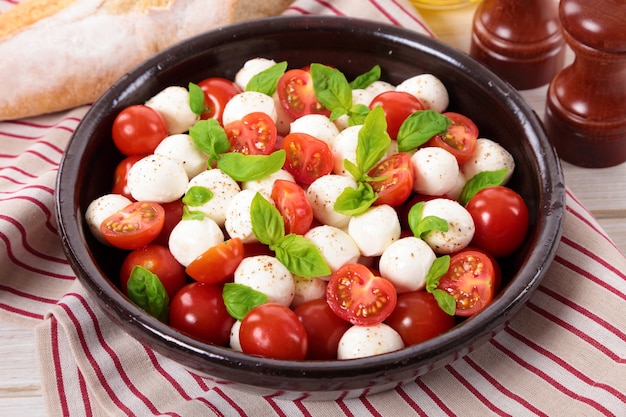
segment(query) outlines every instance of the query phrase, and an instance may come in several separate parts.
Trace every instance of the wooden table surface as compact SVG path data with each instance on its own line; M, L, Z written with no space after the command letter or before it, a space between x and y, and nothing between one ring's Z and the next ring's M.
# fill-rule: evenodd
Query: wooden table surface
M34 417L46 415L40 384L39 372L35 350L35 339L32 331L0 323L0 415L15 417ZM622 251L626 254L626 163L612 168L594 169L585 169L563 162L563 167L566 184L573 193L595 216L601 225ZM442 12L426 10L419 10L423 17L441 40L463 51L469 51L472 16L476 6L469 6L464 8ZM543 118L547 86L522 92L523 96L540 117ZM568 63L574 58L571 52L568 56Z

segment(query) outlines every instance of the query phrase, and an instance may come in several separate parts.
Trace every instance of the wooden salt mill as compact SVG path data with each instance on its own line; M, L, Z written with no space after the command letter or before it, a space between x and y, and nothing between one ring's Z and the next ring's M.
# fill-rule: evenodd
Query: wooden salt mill
M560 0L560 16L566 41L575 53L575 61L555 76L548 89L544 123L549 136L561 158L576 165L595 168L613 166L626 161L626 0Z
M473 21L470 55L482 63L519 90L531 89L548 84L553 77L564 65L565 45L561 31L557 3L553 0L484 0L476 9Z

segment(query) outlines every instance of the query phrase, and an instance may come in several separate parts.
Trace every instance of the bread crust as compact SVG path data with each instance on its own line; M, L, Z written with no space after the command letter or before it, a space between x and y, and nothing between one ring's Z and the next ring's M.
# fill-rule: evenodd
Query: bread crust
M22 17L7 35L0 39L0 56L7 57L0 68L0 120L20 118L62 110L93 102L122 75L155 53L177 42L210 29L247 19L279 14L292 2L285 0L265 0L261 6L252 0L63 0L27 0L8 11L17 8L17 17L26 12L39 13L34 21L31 15ZM64 6L59 9L54 8L60 3Z

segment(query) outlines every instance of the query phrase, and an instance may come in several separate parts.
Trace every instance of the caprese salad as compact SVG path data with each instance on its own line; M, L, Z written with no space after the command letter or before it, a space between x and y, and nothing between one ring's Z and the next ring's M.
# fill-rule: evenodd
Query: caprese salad
M169 86L144 103L130 106L118 113L110 132L114 144L124 157L115 170L111 192L94 200L86 209L86 222L98 242L128 251L120 272L120 288L134 303L181 332L205 342L229 347L249 354L288 360L357 358L385 353L427 340L451 329L463 318L479 313L497 295L502 277L497 260L516 251L524 241L529 221L527 206L519 194L506 185L516 165L511 154L493 139L480 137L477 126L467 116L447 110L449 99L445 85L433 74L418 74L396 85L381 80L381 68L375 66L350 82L339 69L315 62L304 68L289 68L287 63L259 57L246 62L232 81L214 76L185 86Z

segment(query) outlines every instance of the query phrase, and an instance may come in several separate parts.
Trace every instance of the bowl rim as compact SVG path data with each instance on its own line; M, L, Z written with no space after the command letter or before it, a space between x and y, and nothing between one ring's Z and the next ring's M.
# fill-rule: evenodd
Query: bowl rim
M145 333L141 338L158 341L179 351L186 351L199 358L225 366L262 373L267 369L259 368L259 361L273 373L279 373L286 378L328 378L379 373L381 369L394 368L399 363L410 365L419 363L425 358L439 358L453 348L463 347L469 349L480 339L490 338L497 330L490 327L493 321L510 316L519 310L539 284L554 257L562 232L565 202L563 178L560 162L546 135L541 121L521 96L510 85L466 54L442 42L409 29L357 18L330 16L279 16L231 25L201 34L159 52L124 75L92 105L75 130L60 163L56 182L55 209L64 250L79 280L98 301L109 317L124 321ZM122 100L128 90L138 83L175 64L177 56L183 52L227 43L233 39L241 40L273 33L280 30L309 31L313 30L332 31L339 33L360 32L424 51L445 61L461 63L470 75L489 82L495 94L504 95L516 108L515 117L522 120L527 132L534 132L530 145L536 153L544 156L538 159L543 179L551 185L541 201L545 216L538 218L535 243L541 242L546 254L541 260L537 252L528 254L520 266L537 265L536 271L529 271L532 276L512 280L507 291L501 291L498 297L480 313L448 332L416 345L373 357L345 360L317 361L290 361L256 357L223 347L210 345L182 334L145 313L131 302L102 275L84 241L82 213L77 213L73 191L66 184L72 168L80 164L80 156L87 145L81 138L94 129L99 120L99 113L106 109L109 103ZM83 245L73 240L82 237Z

